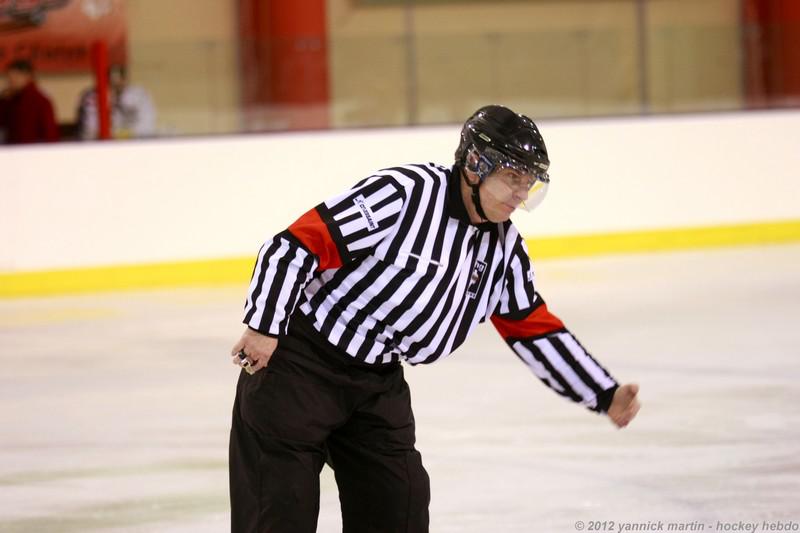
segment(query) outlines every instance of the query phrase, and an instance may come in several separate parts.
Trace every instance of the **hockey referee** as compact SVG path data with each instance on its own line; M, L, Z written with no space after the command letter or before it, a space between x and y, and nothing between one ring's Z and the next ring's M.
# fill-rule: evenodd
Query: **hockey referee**
M319 508L319 474L327 458L332 463L339 492L344 532L428 532L429 479L415 445L415 424L401 362L426 365L448 355L461 345L478 324L489 319L514 352L544 384L563 396L609 418L618 428L628 425L639 409L637 384L619 385L548 308L539 293L525 243L508 217L517 209L533 209L547 192L549 159L542 136L531 119L496 104L481 108L465 122L452 168L423 163L380 170L342 194L317 205L260 248L245 306L245 331L232 350L233 361L242 367L234 403L229 460L233 533L315 532Z

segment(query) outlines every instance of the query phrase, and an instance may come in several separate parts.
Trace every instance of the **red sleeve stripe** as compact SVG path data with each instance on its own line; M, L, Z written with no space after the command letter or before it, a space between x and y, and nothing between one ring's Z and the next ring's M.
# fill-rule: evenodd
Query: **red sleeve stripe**
M564 325L561 320L547 310L546 304L542 304L535 309L525 318L521 320L510 320L494 315L491 318L492 323L504 339L515 338L527 338L541 336L563 329Z
M312 208L287 228L308 250L319 258L319 270L335 269L342 266L342 260L340 254L327 226L322 219L316 208Z

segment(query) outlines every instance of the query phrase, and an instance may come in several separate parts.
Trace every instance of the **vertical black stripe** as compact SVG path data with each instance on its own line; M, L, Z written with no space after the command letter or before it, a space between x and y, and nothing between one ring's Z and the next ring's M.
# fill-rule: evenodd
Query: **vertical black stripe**
M574 335L568 332L568 333L576 343L576 344L582 348L586 355L611 381L616 382L609 372L608 372L606 368L601 365L591 354L580 342Z
M334 301L332 308L322 325L322 333L327 337L329 337L337 321L339 321L343 312L370 286L374 283L377 278L387 267L378 261L377 264L365 273L361 278L356 281L351 277L349 281L355 281L350 288L347 292Z
M352 261L337 270L329 281L322 285L320 288L310 301L310 305L316 310L326 298L328 298L342 283L349 276L355 271L357 271L359 266L361 265L361 260L357 261Z
M493 273L490 288L490 294L494 289L503 279L506 273L503 267L504 266L503 262L502 247L506 244L501 241L499 245L501 249L501 255L499 259L500 263ZM502 298L498 298L497 303L494 309L490 310L490 314L496 314L501 310L503 302ZM499 289L501 292L505 290L504 284L501 284ZM490 295L490 301L491 299L491 293Z
M528 363L517 351L514 347L514 343L519 341L514 341L508 343L516 357L526 365L537 378L546 386L555 392L563 396L565 396L563 393L552 388L551 384L548 382L546 378L542 377L535 373Z
M532 304L534 300L534 289L532 280L528 281L528 272L532 272L532 268L530 258L527 254L523 245L521 237L517 237L518 251L520 258L520 262L521 270L520 274L521 278L520 280L526 294L528 303Z
M419 255L424 254L424 246L428 236L432 230L438 229L431 226L435 209L437 205L441 204L444 212L444 207L443 202L439 202L442 179L423 166L414 166L419 168L429 175L432 182L431 188L423 219L421 224L421 228L428 228L428 231L419 231L412 246L412 252ZM439 223L441 229L442 221L440 218Z
M342 349L346 349L360 326L368 316L372 316L380 305L375 305L375 301L386 292L385 288L381 292L369 301L360 309L355 312L354 316L347 324L338 344ZM376 267L370 270L362 280L366 286L370 286L376 283L379 278L384 275L388 267L385 263L379 262ZM357 298L360 294L351 291L353 299Z
M594 392L595 396L599 395L603 390L586 371L574 356L557 336L553 335L547 338L562 358L572 369L583 383Z
M253 266L250 278L251 282L254 278L259 264L260 264L261 252L267 245L265 242L261 247L253 262ZM248 284L248 297L245 302L244 308L246 312L248 312L249 300L250 295L249 288Z
M430 255L432 260L441 263L442 261L442 256L444 240L450 223L450 218L447 209L447 200L448 174L439 168L439 172L443 172L443 175L439 175L426 166L421 167L436 181L437 187L437 195L441 195L435 199L441 206L441 210L437 226L431 227L428 233L436 233L433 242L433 247ZM442 183L445 189L441 191Z
M457 282L457 273L460 269L461 264L459 260L467 231L467 225L462 223L458 225L445 272L441 280L437 285L427 305L412 321L404 330L418 334L417 328L429 317L432 310L440 301L451 282L455 286ZM388 324L394 324L418 302L420 297L429 284L422 280L412 290L402 305L395 307L387 316L384 322ZM395 344L400 344L402 340L402 333L398 332L401 337L394 339ZM408 356L414 356L411 351ZM377 328L372 328L371 333Z
M405 196L399 190L395 190L395 192L391 194L382 200L376 203L372 208L376 212L385 207L389 205L393 202L397 200L404 200Z
M409 233L419 210L424 189L424 182L422 178L413 173L403 174L413 181L414 185L409 196L404 205L404 212L397 231L388 251L385 255L386 261L391 262L396 261L405 238Z
M458 276L452 279L445 278L437 289L446 287L449 281L453 282L449 288L443 308L445 311L426 333L422 339L411 344L409 350L412 358L418 348L429 346L442 323L447 310L451 309L456 298ZM423 311L410 323L407 329L419 335L422 326L433 313L436 307L440 304L442 295L435 294ZM470 275L477 259L479 248L478 232L473 237L469 239L466 260L471 266L468 275ZM468 299L465 292L459 295L458 302L459 308L463 305L464 299ZM428 358L435 361L441 354L434 354ZM448 326L452 327L453 318ZM465 287L469 287L469 278Z
M367 332L368 338L374 338L379 334L383 334L387 324L393 324L409 310L413 307L429 284L427 275L423 280L413 286L404 299L403 304L395 306L386 316L383 321L379 321ZM411 277L413 270L405 269L400 272L376 297L371 304L377 309L396 293L405 281ZM448 216L443 213L444 224L440 229L437 245L439 249L439 256L441 259L441 249L444 244L444 240L447 229ZM372 348L366 342L358 350L357 357L364 361ZM448 263L447 269L443 276L445 280L451 277L456 263L452 254ZM466 232L466 226L457 228L455 242L460 242ZM429 265L431 277L435 275L436 265ZM456 247L459 254L461 248ZM458 253L454 257L458 259ZM400 339L395 342L399 344Z
M565 392L555 391L571 399L576 402L580 402L582 399L580 395L576 393L562 375L556 370L543 353L533 342L523 342L524 346L532 352L535 359L542 364L553 378L564 390Z
M275 269L276 271L271 281L269 291L266 299L264 312L257 328L261 331L267 331L274 320L278 309L283 308L288 314L288 309L286 303L279 300L280 294L285 283L292 283L297 281L288 278L288 270L296 256L297 247L289 245L286 255L276 261ZM278 333L286 333L280 329Z
M244 321L249 324L250 321L256 312L257 310L257 300L264 288L263 286L266 275L269 268L269 262L273 255L280 246L280 239L275 237L261 258L260 269L258 281L250 297L252 304L251 309L246 313ZM263 246L267 246L266 242ZM256 262L258 265L258 258Z
M405 281L409 279L413 272L409 270L403 270L394 276L390 281L370 302L371 314L389 300L390 297L396 293ZM383 320L376 320L376 322L366 333L367 339L374 339L380 334L384 333L386 324L393 324L397 319L393 317L398 310L406 306L395 306L387 315ZM425 283L419 283L414 286L406 297L405 301L409 302L409 306L420 296L426 285ZM356 353L356 358L364 362L372 349L372 344L369 342L364 342L358 349ZM356 321L356 327L366 320L365 316Z
M288 322L291 316L294 312L298 302L298 295L302 288L306 285L309 278L308 274L313 273L313 266L316 261L316 257L312 254L308 254L303 261L298 277L293 286L289 296L286 315L281 324L282 329L284 330L288 329Z
M434 240L433 248L431 256L433 260L441 263L444 241L450 222L450 218L447 212L446 205L446 190L442 193L445 197L439 222L436 232L436 236ZM446 177L443 182L447 183Z
M489 242L487 248L487 252L483 258L487 263L487 269L481 281L481 284L474 299L468 299L468 306L460 323L453 326L457 326L451 349L454 350L464 342L474 322L479 305L483 300L484 295L487 291L487 287L491 288L495 285L489 281L493 268L502 273L502 268L490 262L496 255L498 244L498 235L493 232L489 234ZM436 351L438 357L445 354L440 353L446 344L441 344ZM449 331L453 331L452 327Z
M527 297L523 283L524 279L522 275L523 269L522 262L519 254L515 252L514 259L509 274L510 275L509 284L511 288L509 308L512 312L517 313L524 308Z
M345 244L345 240L341 233L337 224L333 219L333 217L324 203L317 205L316 209L321 219L326 226L339 254L340 258L342 262L347 262L352 259L351 255Z

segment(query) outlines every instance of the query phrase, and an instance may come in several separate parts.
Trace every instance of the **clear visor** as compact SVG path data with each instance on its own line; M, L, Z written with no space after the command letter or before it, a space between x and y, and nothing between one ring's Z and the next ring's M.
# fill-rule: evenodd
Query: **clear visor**
M522 173L515 168L502 165L485 179L482 186L486 193L499 202L514 208L530 212L542 202L546 195L549 185L549 179L546 174L535 175Z

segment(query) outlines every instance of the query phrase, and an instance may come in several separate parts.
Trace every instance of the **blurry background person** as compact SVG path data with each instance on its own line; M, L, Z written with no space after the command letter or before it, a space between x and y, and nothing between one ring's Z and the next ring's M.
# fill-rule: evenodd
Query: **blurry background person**
M5 144L16 144L59 141L59 136L53 106L49 98L39 90L35 81L32 63L26 60L15 60L10 63L6 70L7 86L0 94L0 137Z
M149 93L142 87L128 84L126 69L122 66L112 66L109 70L109 98L111 109L111 119L112 137L120 139L129 138L154 136L156 132L156 111ZM84 91L81 95L79 100L77 121L79 130L79 138L86 140L97 139L99 126L98 117L97 92L95 87Z

